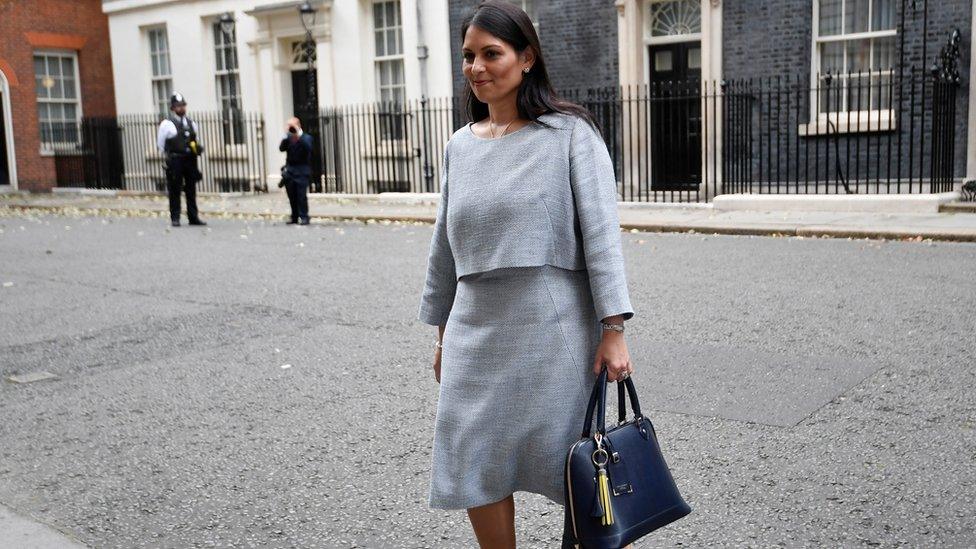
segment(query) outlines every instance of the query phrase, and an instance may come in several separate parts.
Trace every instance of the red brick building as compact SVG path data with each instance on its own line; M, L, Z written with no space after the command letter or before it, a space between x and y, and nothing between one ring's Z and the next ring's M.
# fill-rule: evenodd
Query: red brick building
M53 149L78 142L81 116L110 116L116 113L107 17L102 11L101 0L0 0L0 187L34 191L48 191L57 184Z

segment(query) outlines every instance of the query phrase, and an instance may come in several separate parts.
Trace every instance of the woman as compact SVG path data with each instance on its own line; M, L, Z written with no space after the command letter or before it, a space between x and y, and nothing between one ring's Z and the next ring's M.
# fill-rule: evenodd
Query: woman
M564 505L563 472L567 449L578 439L589 393L601 368L608 368L610 381L622 380L633 371L623 333L623 321L633 316L626 285L616 205L616 182L607 149L584 108L556 98L547 74L538 38L526 13L505 1L484 1L461 26L466 107L472 122L453 133L445 152L441 194L418 319L439 327L433 369L440 386L433 445L429 506L439 509L466 509L477 539L482 548L515 547L513 491L529 491Z

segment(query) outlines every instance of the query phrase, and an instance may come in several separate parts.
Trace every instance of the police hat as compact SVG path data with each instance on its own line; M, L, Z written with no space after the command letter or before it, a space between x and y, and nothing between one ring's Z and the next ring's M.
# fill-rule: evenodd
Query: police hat
M170 98L170 107L179 106L186 106L186 101L183 95L179 93L174 93Z

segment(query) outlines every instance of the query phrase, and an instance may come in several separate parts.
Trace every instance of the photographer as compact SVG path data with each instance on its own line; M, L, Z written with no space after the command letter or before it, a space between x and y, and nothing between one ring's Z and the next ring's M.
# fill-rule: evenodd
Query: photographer
M309 225L307 193L311 176L311 158L313 143L312 137L303 132L300 121L296 116L288 120L286 127L287 132L281 142L279 150L286 153L286 165L282 172L282 186L286 188L291 210L290 219L287 224Z
M166 175L172 227L180 227L180 193L185 190L187 215L190 225L207 225L199 219L196 201L196 183L203 178L198 168L197 157L203 153L203 148L198 139L198 125L186 116L186 102L183 96L177 92L170 99L171 116L160 123L157 133L157 147L166 156Z

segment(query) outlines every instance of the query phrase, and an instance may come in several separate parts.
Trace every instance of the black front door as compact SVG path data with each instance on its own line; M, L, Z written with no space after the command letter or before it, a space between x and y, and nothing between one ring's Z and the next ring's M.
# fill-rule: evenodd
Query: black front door
M308 101L308 73L304 70L296 70L291 73L294 113L301 121L303 131L312 136L313 140L312 165L312 174L309 192L322 192L322 158L321 135L317 106L309 108ZM313 78L317 78L316 71L313 71Z
M649 46L650 80L651 190L656 191L690 191L697 190L701 181L701 101L700 97L701 59L700 42L684 42L671 44Z
M9 162L7 154L6 127L6 121L4 117L4 113L3 106L6 99L0 91L0 185L10 185L10 173Z

